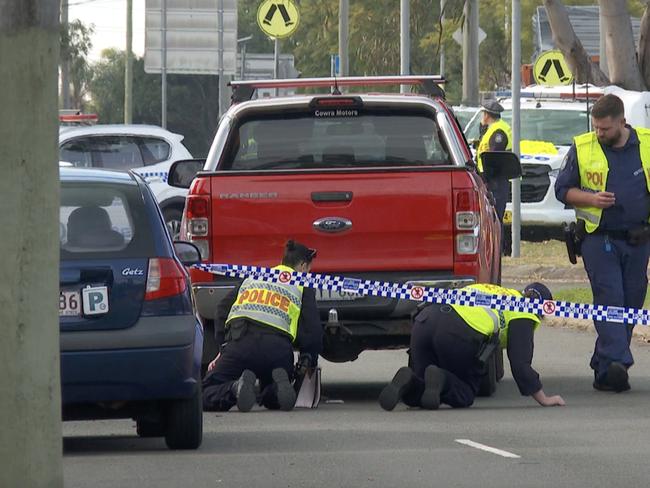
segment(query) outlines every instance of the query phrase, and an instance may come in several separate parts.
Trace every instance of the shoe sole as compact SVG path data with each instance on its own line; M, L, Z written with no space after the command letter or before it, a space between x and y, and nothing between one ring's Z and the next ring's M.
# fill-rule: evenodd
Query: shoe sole
M607 370L607 374L606 379L609 384L616 393L621 392L629 390L630 388L628 381L629 377L628 376L627 370L622 364L614 362L610 364Z
M242 412L249 412L253 407L256 401L255 384L257 378L253 372L249 370L244 370L241 376L243 379L243 384L237 395L237 408Z
M277 368L272 371L272 378L277 387L277 397L280 408L283 411L289 411L294 408L296 400L296 393L289 380L287 372L281 368Z
M405 367L399 369L389 384L381 391L379 398L379 405L385 410L392 411L400 400L403 393L412 380L413 373L409 368Z
M437 366L430 366L425 369L424 380L425 388L421 398L421 407L430 410L437 410L440 405L440 395L444 381L444 374Z

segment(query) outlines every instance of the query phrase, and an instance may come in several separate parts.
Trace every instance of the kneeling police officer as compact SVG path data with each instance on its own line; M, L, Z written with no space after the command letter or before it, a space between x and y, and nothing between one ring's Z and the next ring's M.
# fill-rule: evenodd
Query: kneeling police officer
M225 343L217 357L210 363L207 374L203 381L203 408L207 411L226 411L236 404L240 411L249 412L257 402L270 409L292 410L297 396L290 381L293 375L293 342L297 344L300 351L300 364L315 367L322 348L322 329L316 303L314 290L295 285L246 278L241 284L225 297L219 305L217 319L225 323ZM282 264L273 268L285 271L309 272L316 251L291 240L286 243ZM259 378L259 393L254 386Z
M495 310L488 307L432 304L424 307L415 317L411 333L410 356L413 369L405 367L399 369L392 380L381 392L379 402L383 409L392 410L400 400L409 406L435 410L443 403L455 408L471 407L478 392L484 369L484 362L499 346L506 347L513 376L522 395L531 396L542 406L565 405L561 396L548 396L544 393L539 375L531 366L533 354L533 335L540 322L540 317L531 313ZM489 284L475 284L462 288L490 295L523 296L519 291ZM523 297L546 300L552 300L550 289L540 283L532 283L524 289Z

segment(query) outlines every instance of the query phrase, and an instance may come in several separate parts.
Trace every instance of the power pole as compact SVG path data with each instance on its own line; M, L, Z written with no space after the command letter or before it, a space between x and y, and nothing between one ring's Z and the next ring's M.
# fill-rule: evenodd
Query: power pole
M349 14L349 0L339 0L339 30L338 34L339 52L340 76L349 76L348 38L349 36L348 22Z
M4 86L0 93L0 105L7 116L0 119L0 170L3 176L0 180L0 228L4 229L0 243L0 272L5 284L0 289L0 356L3 362L0 383L0 487L59 488L63 487L58 307L59 291L59 176L57 147L58 127L58 73L60 37L58 0L0 0L0 77Z
M126 48L125 71L125 86L124 109L124 124L132 124L132 113L133 77L133 55L132 51L133 25L132 19L133 9L133 0L126 0Z
M465 19L463 27L463 76L462 99L463 104L471 106L476 106L479 102L479 44L478 40L479 24L479 5L478 0L466 0L464 8Z
M520 156L520 101L521 79L521 40L520 36L521 22L521 4L520 0L512 0L512 43L511 47L512 57L512 76L511 80L512 104L512 126L511 126L513 138L512 145L512 151L518 156ZM521 180L517 178L511 181L512 195L512 224L511 228L512 236L512 257L520 257L521 201Z
M444 77L446 67L445 64L445 55L444 40L439 47L440 53L440 63L439 74ZM445 18L444 13L446 4L446 0L440 0L440 6L441 24L444 25Z
M410 75L410 9L409 0L400 0L400 75ZM400 85L400 93L405 93L409 91L410 87L406 85Z
M60 84L61 92L60 99L62 104L62 108L67 109L71 108L70 103L69 58L68 60L69 50L61 61L61 86ZM68 35L69 9L68 0L61 0L61 26Z
M162 17L161 22L162 47L161 72L161 112L162 110L161 119L161 126L166 129L167 127L167 0L162 0L162 6L161 13Z

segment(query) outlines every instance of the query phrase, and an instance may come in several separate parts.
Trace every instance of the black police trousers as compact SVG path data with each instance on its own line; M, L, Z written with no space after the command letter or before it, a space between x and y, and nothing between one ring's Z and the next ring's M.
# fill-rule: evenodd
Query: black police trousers
M411 333L410 346L410 355L411 365L416 377L410 389L403 397L404 404L419 408L422 393L424 389L424 372L428 365L436 365L444 371L445 384L440 397L440 402L455 408L471 407L479 388L484 369L477 360L477 355L487 337L473 329L448 305L433 304L425 307L415 317Z
M237 399L233 391L233 385L239 378L245 369L252 370L260 381L260 392L257 402L269 409L279 409L276 389L271 376L273 369L282 368L286 370L290 379L293 375L293 348L289 337L278 333L248 329L240 338L226 342L222 347L220 355L213 370L207 373L203 381L203 409L207 411L226 411L236 404Z

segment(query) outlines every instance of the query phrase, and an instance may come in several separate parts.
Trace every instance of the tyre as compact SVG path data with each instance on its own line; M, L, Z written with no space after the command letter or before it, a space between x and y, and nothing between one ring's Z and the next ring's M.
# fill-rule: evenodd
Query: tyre
M203 424L202 399L201 384L199 381L195 395L188 399L174 400L169 403L166 414L165 439L167 446L171 449L196 449L202 444Z
M493 354L489 359L486 365L485 372L481 379L479 387L478 396L485 397L490 397L496 391L497 381L497 371L496 364L497 360L496 358L497 354Z
M165 434L165 427L163 421L153 421L141 419L136 421L136 431L138 436L143 438L158 437L163 437Z
M164 220L171 237L173 241L179 240L180 236L181 226L182 213L182 209L174 207L168 207L163 210L163 214Z

